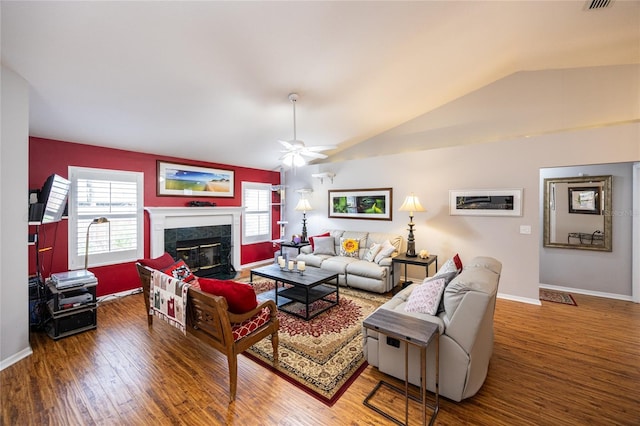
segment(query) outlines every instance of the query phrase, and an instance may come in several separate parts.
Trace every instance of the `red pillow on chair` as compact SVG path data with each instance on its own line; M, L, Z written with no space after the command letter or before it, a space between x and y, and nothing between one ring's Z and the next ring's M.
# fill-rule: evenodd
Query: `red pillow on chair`
M160 270L168 267L173 264L174 264L175 260L173 258L169 253L165 252L162 256L156 258L150 259L152 258L146 259L138 259L138 263L153 269Z
M258 304L255 292L251 285L239 283L229 280L221 280L201 277L198 279L201 290L215 295L224 297L227 302L229 311L233 313L240 314L250 311L256 308Z

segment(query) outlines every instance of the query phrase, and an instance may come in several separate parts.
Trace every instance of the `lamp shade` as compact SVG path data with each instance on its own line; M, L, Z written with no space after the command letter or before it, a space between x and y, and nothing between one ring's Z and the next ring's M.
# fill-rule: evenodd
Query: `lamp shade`
M399 209L401 211L409 211L411 217L414 211L415 212L426 211L421 205L418 197L412 193L408 196L407 196L404 202Z
M308 200L304 198L300 199L295 208L296 211L302 211L304 212L312 210L312 208Z

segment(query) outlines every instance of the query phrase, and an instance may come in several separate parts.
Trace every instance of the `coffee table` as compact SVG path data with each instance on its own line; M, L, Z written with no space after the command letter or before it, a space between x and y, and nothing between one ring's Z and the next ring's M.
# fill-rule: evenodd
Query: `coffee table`
M276 285L274 291L259 295L260 300L272 299L282 311L308 321L339 303L339 295L338 274L325 271L318 268L307 268L302 275L296 271L281 270L278 265L274 264L250 270L250 280L251 284L255 275L275 281ZM299 302L305 306L305 315L301 314L287 307L294 302ZM322 308L310 312L310 305L319 300L327 302ZM335 301L326 297L335 293ZM278 286L282 282L282 289Z

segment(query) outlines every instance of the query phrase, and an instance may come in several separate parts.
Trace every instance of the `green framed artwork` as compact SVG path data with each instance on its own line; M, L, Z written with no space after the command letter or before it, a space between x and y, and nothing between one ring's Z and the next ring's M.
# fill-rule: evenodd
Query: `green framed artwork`
M234 171L228 170L218 169L157 161L157 195L200 197L234 197Z
M376 188L374 189L362 189L332 190L328 191L329 200L328 205L329 210L328 215L331 218L362 219L373 220L392 220L392 188Z

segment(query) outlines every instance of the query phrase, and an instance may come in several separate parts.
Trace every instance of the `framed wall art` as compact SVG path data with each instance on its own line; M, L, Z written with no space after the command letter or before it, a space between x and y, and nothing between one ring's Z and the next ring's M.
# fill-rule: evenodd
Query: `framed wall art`
M364 219L375 220L392 220L392 188L378 188L374 189L328 190L329 201L328 204L329 208L328 217L333 218Z
M157 161L157 195L200 197L234 197L234 171Z
M449 190L450 215L496 216L522 216L522 189L493 189L489 190Z
M568 187L569 207L569 213L591 214L600 215L600 187L596 186L591 187Z

